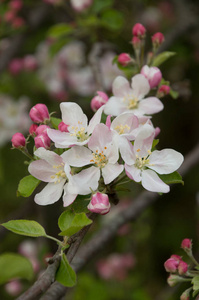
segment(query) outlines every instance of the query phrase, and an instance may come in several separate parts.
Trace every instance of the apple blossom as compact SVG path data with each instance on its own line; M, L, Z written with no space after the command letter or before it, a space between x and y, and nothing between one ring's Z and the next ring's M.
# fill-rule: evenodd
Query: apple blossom
M29 131L30 135L35 136L36 136L36 130L38 126L37 124L33 124L29 127Z
M12 146L15 148L21 148L25 147L26 143L26 140L23 134L18 132L19 133L15 133L12 137L11 142L12 140Z
M159 47L164 41L164 35L160 32L155 33L152 37L152 40L153 44L155 47Z
M15 297L20 294L23 289L22 284L18 279L14 279L16 280L13 280L9 282L5 285L5 289L8 294L14 297Z
M138 36L133 36L132 40L132 44L134 48L135 49L139 49L141 45L141 41L140 38L136 37Z
M38 134L34 139L36 149L37 148L43 147L45 148L49 148L51 144L51 140L50 139L46 133L42 133Z
M91 109L95 112L108 101L108 97L107 94L101 91L97 91L97 93L98 95L93 98L92 97L91 104Z
M36 123L41 123L47 120L49 120L49 114L47 106L44 104L39 103L37 104L31 108L29 115L31 120Z
M70 0L71 4L71 5L75 11L76 10L78 12L84 11L86 9L92 4L93 0Z
M178 266L178 271L180 275L183 275L187 273L188 269L188 264L186 262L182 261L181 260Z
M144 37L144 36L146 32L146 28L140 23L137 23L133 26L132 31L133 35L137 37L141 37L140 38Z
M103 106L98 110L88 124L87 116L83 112L81 108L78 104L70 102L66 103L60 103L60 107L62 114L62 119L65 124L68 125L68 132L62 132L58 130L48 129L48 135L51 140L55 142L55 147L60 148L67 148L73 145L84 145L88 143L90 136L94 129L96 125L100 123Z
M141 182L143 187L148 190L154 192L168 193L170 189L169 186L162 181L157 174L169 174L177 170L183 162L183 158L182 154L172 149L165 149L160 151L156 150L152 152L151 151L154 135L155 134L152 128L148 125L149 126L140 131L135 140L134 145L132 148L131 156L129 156L129 153L123 157L125 161L125 169L127 176L137 182Z
M174 259L173 258L169 258L164 264L164 266L167 272L173 273L177 271L179 263L180 262L178 262Z
M192 249L192 243L191 239L186 238L186 239L183 240L181 244L181 248L184 250L188 251Z
M145 79L146 77L149 83L150 87L150 88L154 88L154 87L158 86L162 78L162 74L159 68L155 67L150 67L146 65L144 66L143 66L141 70L141 74L145 76Z
M60 124L58 126L59 131L64 132L70 132L68 130L68 126L70 126L64 123L65 122L60 122Z
M102 215L107 214L110 210L111 207L108 196L105 194L97 192L97 193L93 195L91 200L88 206L87 207L91 212L98 213Z
M170 87L167 85L161 85L158 90L158 97L160 98L168 94L169 94L170 90Z
M118 62L123 66L125 66L129 64L130 61L131 63L132 59L128 53L121 53L118 57Z
M143 115L148 114L148 115L156 113L163 109L163 105L159 99L155 97L150 97L143 99L145 95L149 93L150 89L150 86L147 79L141 74L137 74L132 78L132 82L131 87L127 79L121 76L116 77L113 83L112 89L114 97L113 95L107 103L104 108L104 112L107 114L111 114L117 116L124 112L130 111L137 115Z
M36 135L42 134L43 133L47 134L47 129L50 128L48 125L41 125L37 127L35 131Z

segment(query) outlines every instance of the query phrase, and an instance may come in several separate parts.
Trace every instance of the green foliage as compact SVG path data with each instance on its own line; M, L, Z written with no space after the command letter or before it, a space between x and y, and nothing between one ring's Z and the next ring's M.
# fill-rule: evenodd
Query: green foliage
M106 9L107 8L111 7L114 1L115 0L95 0L92 6L92 10L94 13L98 13Z
M74 202L70 206L70 208L76 212L76 213L85 212L85 213L89 211L88 210L87 207L90 201L90 198L89 201L87 195L85 199L85 196L78 195Z
M1 273L0 280L0 284L3 284L12 279L14 279L18 278L30 280L33 278L34 274L33 270L32 265L28 259L18 254L10 253L7 253L0 255L0 267Z
M70 210L65 210L67 211L63 212L59 218L58 222L59 228L60 228L62 232L58 235L65 236L71 237L69 236L71 236L80 230L84 227L91 224L92 222L86 215L85 213L77 213L77 214Z
M156 146L159 142L159 139L154 139L152 145L152 150L155 150Z
M68 24L64 23L60 23L55 25L50 28L47 35L49 36L47 37L54 38L59 38L61 37L72 33L74 29L73 28L73 27Z
M17 234L22 235L33 237L47 236L46 235L46 233L44 229L40 224L35 221L25 220L12 220L5 223L1 224L2 226L11 231Z
M17 192L17 196L29 197L33 192L39 184L40 182L41 181L37 179L31 175L28 175L21 179L19 183Z
M179 93L178 92L173 90L173 89L170 88L170 93L169 91L170 96L174 99L177 99L179 97Z
M157 67L159 66L171 57L177 54L174 52L166 51L164 52L163 52L156 56L153 61L152 66L156 66Z
M122 28L124 23L124 18L122 13L116 10L112 9L108 10L107 10L103 13L102 14L101 19L105 27L111 30L118 30Z
M182 183L180 184L184 185L184 181L182 179L181 175L176 171L170 174L166 174L162 175L158 174L158 175L162 181L166 183L167 184L171 184Z
M195 297L199 292L199 275L198 275L194 277L193 278L191 282L193 285L193 297Z
M70 265L64 253L62 256L60 265L55 277L58 282L67 287L73 287L76 283L76 274L75 272Z
M56 129L58 129L58 126L62 120L59 118L51 117L50 119L52 126Z

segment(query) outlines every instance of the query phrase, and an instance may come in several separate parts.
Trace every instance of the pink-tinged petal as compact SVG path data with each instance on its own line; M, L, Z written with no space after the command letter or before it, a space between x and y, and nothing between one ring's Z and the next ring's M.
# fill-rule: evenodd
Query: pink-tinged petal
M142 178L141 177L141 170L136 167L133 165L131 165L125 164L125 171L128 177L133 180L137 182L140 182Z
M83 127L87 128L87 124L88 122L87 117L83 112L81 108L77 103L73 102L64 102L60 104L60 108L62 113L62 119L65 124L70 125L74 125L78 124L79 121Z
M119 165L118 163L114 164L109 164L109 163L103 168L102 169L102 175L104 179L104 183L107 184L109 184L111 182L121 174L124 168L124 165Z
M149 97L145 99L141 101L140 101L139 105L139 109L145 113L143 114L148 114L148 115L160 112L162 109L163 111L164 106L160 100L158 98L154 97Z
M153 170L160 174L168 174L173 172L177 170L181 165L184 159L182 154L172 149L165 149L160 151L156 150L150 155L150 162L148 167Z
M96 125L100 123L101 119L101 117L104 107L104 105L100 107L96 112L90 121L88 126L87 131L88 135L90 135L93 131Z
M63 190L63 186L65 182L65 180L63 180L59 183L48 183L45 187L40 193L36 194L34 200L37 204L42 205L47 205L52 204L58 201L60 198L62 194Z
M93 159L93 157L91 152L88 148L79 146L75 146L70 149L64 152L62 155L63 160L68 164L75 167L81 167L92 163L89 161Z
M147 169L149 170L143 170L142 173L142 184L145 189L150 191L152 192L167 193L170 191L170 187L162 181L154 171Z
M68 182L64 187L63 203L63 206L66 207L73 203L75 200L78 194L70 194L68 191Z
M135 140L134 145L134 153L140 157L143 157L148 156L152 147L153 140L154 138L155 132L154 128L150 125L149 124L145 124L140 130L140 131Z
M53 142L55 142L55 146L58 148L68 148L69 146L77 143L77 137L75 136L71 136L71 134L70 133L62 132L58 130L52 129L48 129L47 132L48 135Z
M110 130L111 126L111 119L112 115L108 115L106 119L106 122L105 124Z
M125 113L124 113L116 117L113 121L111 125L111 129L116 131L118 134L123 135L127 137L129 136L130 138L132 135L132 131L139 126L139 121L137 117L133 113L129 112ZM124 126L123 134L121 130L122 128L122 126ZM126 129L125 127L126 125Z
M61 157L62 156L60 156L54 152L52 151L46 150L45 148L41 147L37 149L34 153L34 155L35 155L40 158L43 159L51 165L51 166L56 165L60 165L63 161Z
M124 137L119 137L119 148L121 155L121 156L125 163L129 164L130 165L134 164L136 159L134 152L134 149L132 144Z
M136 74L132 79L132 87L134 96L138 98L139 100L143 98L146 94L148 94L150 90L150 86L147 79L141 74Z
M105 124L98 124L95 128L91 137L88 143L88 147L94 152L97 150L100 151L104 151L104 147L107 147L112 141L113 134Z
M104 112L106 115L110 115L117 116L124 112L128 110L128 109L124 101L123 102L123 98L118 98L114 96L112 97L111 97L105 105L104 108Z
M54 182L54 179L50 177L55 174L55 169L53 169L52 165L51 165L47 162L44 160L36 160L38 161L34 161L29 165L28 170L31 175L40 180L46 182Z
M113 82L112 89L112 91L114 96L117 97L124 97L126 93L127 94L132 92L132 91L130 87L130 85L128 81L125 77L119 76L118 77L117 76Z
M98 182L100 178L100 169L93 166L89 168L84 170L73 176L72 175L72 180L70 181L68 186L68 190L71 194L75 194L76 193L82 195L86 195L91 193L93 189L94 192L98 187Z

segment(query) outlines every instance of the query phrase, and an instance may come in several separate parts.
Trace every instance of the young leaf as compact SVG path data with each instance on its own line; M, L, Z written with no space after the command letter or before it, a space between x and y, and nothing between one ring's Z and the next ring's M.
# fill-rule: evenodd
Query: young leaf
M152 149L155 149L156 145L159 143L159 139L155 139L153 140Z
M38 223L34 221L26 220L12 220L5 223L1 224L2 226L11 231L17 234L22 235L29 236L33 237L46 236L46 233L43 227Z
M58 221L58 224L62 232L58 235L65 236L71 236L80 230L84 227L91 224L92 222L86 215L85 213L80 213L76 214L70 211L65 211L60 217Z
M17 196L29 197L33 192L39 184L40 182L41 181L31 175L28 175L21 179L19 183L17 192Z
M163 182L167 184L171 184L182 183L180 184L184 185L184 181L182 179L181 175L176 171L170 174L162 175L158 174L158 175Z
M179 96L179 92L175 91L174 90L170 88L170 93L169 91L170 96L174 99L177 99Z
M58 118L52 117L50 119L52 126L56 129L58 129L58 126L62 120Z
M6 253L1 255L0 256L0 267L1 273L0 280L0 284L3 284L12 279L18 278L30 280L33 278L34 274L33 270L32 265L28 259L18 254L10 253Z
M75 285L76 283L76 274L75 272L70 265L65 255L66 254L63 254L61 260L60 266L57 272L55 277L58 282L67 287L71 287Z
M74 202L70 205L70 208L77 213L84 212L86 213L89 212L87 208L88 204L89 204L90 200L85 200L88 199L88 196L86 196L78 195Z
M72 27L69 25L65 23L61 23L63 24L57 24L51 27L49 31L48 32L48 37L55 38L59 38L65 35L69 34L73 32L73 27Z
M167 51L163 52L156 56L153 61L152 66L156 66L157 67L159 66L171 57L175 55L177 53L173 52L172 52Z
M199 275L198 275L194 277L193 278L191 282L193 285L193 290L195 291L199 290Z

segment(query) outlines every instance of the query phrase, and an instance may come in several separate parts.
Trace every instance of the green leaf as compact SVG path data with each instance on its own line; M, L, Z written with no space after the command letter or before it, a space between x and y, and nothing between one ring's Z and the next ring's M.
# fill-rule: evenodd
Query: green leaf
M51 45L49 49L49 53L51 57L52 57L58 53L63 46L64 46L70 41L69 38L61 37Z
M39 184L40 182L40 180L36 178L31 175L28 175L21 179L19 183L17 192L17 196L29 197L33 192Z
M170 93L169 91L170 96L174 99L177 99L179 96L179 92L175 91L174 90L170 88Z
M198 275L194 277L193 278L191 282L193 285L193 289L194 291L199 290L199 275Z
M65 23L60 23L55 25L50 28L47 35L49 36L47 37L54 38L59 38L65 35L71 34L72 33L74 29L69 25Z
M63 121L59 118L51 117L50 119L52 126L56 129L58 129L58 125L61 124L59 123Z
M77 213L77 214L71 211L67 210L68 211L63 212L59 218L58 222L59 228L60 228L62 232L58 235L65 236L71 236L80 230L84 227L91 224L92 222L86 215L85 213Z
M57 272L55 277L58 282L67 287L71 287L75 285L76 283L76 274L75 272L70 265L65 255L66 254L63 254L61 260L60 266Z
M194 291L193 290L192 296L194 297L198 295L199 293L199 289L198 289Z
M110 7L113 3L113 0L95 0L92 7L92 11L95 13L98 13L103 10Z
M159 139L154 139L152 145L152 149L155 149L156 145L159 143Z
M11 231L17 234L22 235L29 236L33 237L46 236L46 233L44 229L40 224L35 221L25 220L12 220L5 223L1 224L2 226Z
M171 184L182 183L180 184L184 185L184 181L182 179L181 175L176 171L170 174L162 175L158 174L158 175L163 182L167 184Z
M28 259L18 254L10 253L7 253L0 255L0 267L1 273L0 280L0 284L3 284L12 279L16 279L17 278L30 280L33 278L34 274L33 270L32 265Z
M89 212L87 208L88 205L90 201L90 198L89 200L87 195L86 197L84 196L78 195L74 202L73 202L71 206L70 204L70 209L74 210L76 213L85 212L85 213Z
M166 52L163 52L156 56L153 61L152 66L156 66L157 67L159 66L171 57L177 54L174 52L164 51Z
M118 30L122 28L124 23L124 18L122 13L116 10L110 9L111 10L107 10L102 14L101 19L105 27L106 27L112 30Z

